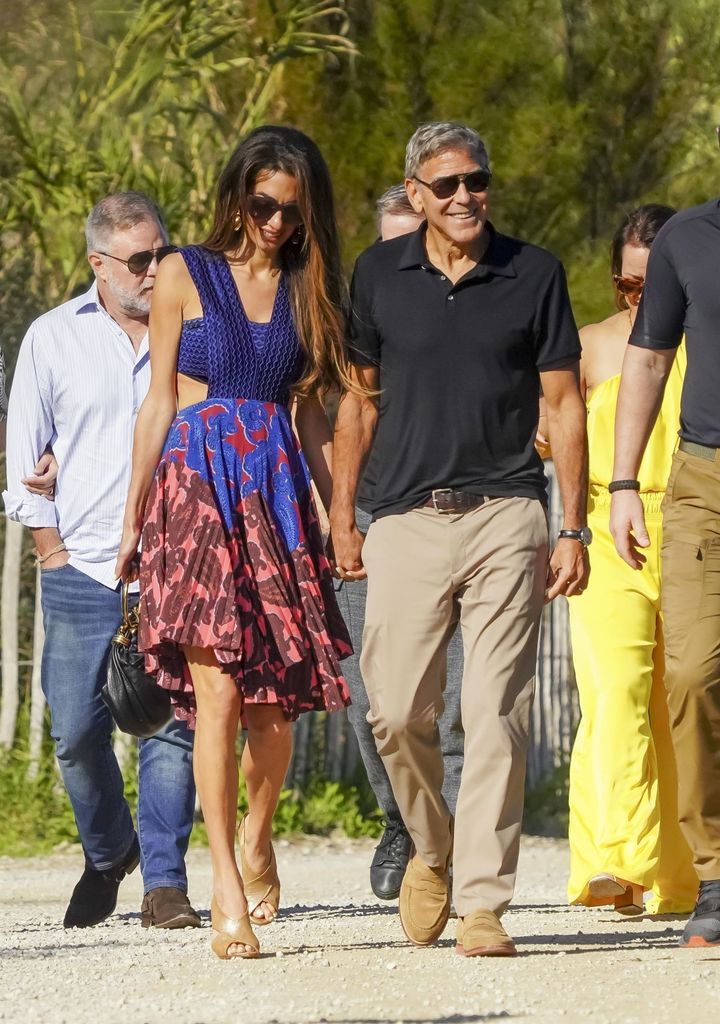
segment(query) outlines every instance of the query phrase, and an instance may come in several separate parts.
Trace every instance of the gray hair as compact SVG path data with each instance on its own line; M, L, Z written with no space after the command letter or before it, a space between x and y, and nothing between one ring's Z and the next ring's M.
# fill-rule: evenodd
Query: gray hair
M96 204L87 218L85 232L88 253L95 251L100 247L107 248L108 241L115 232L124 230L144 222L155 222L160 228L163 235L167 239L167 231L160 207L149 197L139 192L129 191L109 195Z
M489 161L486 148L480 136L472 129L459 123L451 122L434 122L421 125L415 132L407 144L405 164L405 178L415 178L424 162L441 152L453 149L467 150L476 159L483 169L489 170Z
M411 215L422 216L422 214L417 214L408 197L406 189L404 184L396 184L387 189L378 199L376 205L377 215L380 219L384 214L395 215Z

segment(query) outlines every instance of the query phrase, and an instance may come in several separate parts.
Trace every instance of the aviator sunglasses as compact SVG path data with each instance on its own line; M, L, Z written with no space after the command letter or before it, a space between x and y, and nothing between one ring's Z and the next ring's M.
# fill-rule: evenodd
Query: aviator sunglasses
M275 199L262 195L251 194L247 198L247 212L256 223L261 225L266 223L274 217L276 213L280 211L283 224L287 226L297 227L303 223L302 215L297 202L278 203Z
M139 275L146 272L153 260L156 258L158 263L168 255L176 251L176 247L172 245L166 245L154 249L141 251L133 254L128 258L124 259L108 253L97 250L98 254L115 260L125 264L130 272L135 275Z
M465 184L467 191L471 193L480 193L486 191L491 181L492 176L490 170L479 170L440 177L431 182L426 182L414 175L414 180L430 189L437 199L447 199L455 195L461 183Z
M619 275L613 275L613 281L618 292L624 296L635 305L639 303L642 293L644 285L644 278L639 279L635 278L626 278Z

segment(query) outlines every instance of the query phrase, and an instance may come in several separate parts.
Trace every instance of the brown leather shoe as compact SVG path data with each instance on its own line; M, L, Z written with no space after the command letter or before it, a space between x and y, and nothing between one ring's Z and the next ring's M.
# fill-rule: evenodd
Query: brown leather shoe
M187 896L182 890L170 887L159 887L148 892L143 899L141 909L141 923L143 928L154 927L170 929L201 926L201 921L199 915L191 906Z
M478 910L458 919L456 951L459 955L468 957L483 956L516 956L517 951L513 941L504 929L496 914L488 910Z
M440 937L448 921L450 909L450 892L448 866L441 868L430 868L416 854L409 861L401 886L399 900L399 911L402 927L408 939L417 946L429 946Z

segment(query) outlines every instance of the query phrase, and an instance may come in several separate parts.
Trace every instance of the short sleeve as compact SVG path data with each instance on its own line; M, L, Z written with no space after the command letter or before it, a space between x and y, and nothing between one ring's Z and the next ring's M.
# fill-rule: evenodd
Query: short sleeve
M643 293L629 342L633 346L650 349L665 350L677 348L682 341L687 303L685 292L668 250L668 234L660 232L651 249Z
M581 353L581 345L571 306L564 269L561 263L556 261L541 297L535 315L535 348L536 364L539 372L562 368L579 360Z
M380 366L380 337L375 326L373 314L373 295L372 278L366 261L362 257L356 262L351 282L350 295L351 308L348 319L347 342L347 356L350 363L362 366Z

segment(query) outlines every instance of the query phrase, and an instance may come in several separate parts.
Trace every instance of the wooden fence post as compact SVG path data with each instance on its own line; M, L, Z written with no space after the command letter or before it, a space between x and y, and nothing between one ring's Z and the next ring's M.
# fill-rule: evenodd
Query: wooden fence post
M0 747L11 748L14 743L19 703L19 680L18 615L23 526L19 523L6 519L2 580L2 606L0 627L2 647L2 691L0 701Z
M41 594L40 571L39 566L36 571L33 640L30 716L28 742L28 778L31 782L36 778L39 770L42 749L45 701L41 685L41 670L44 633L41 603Z

